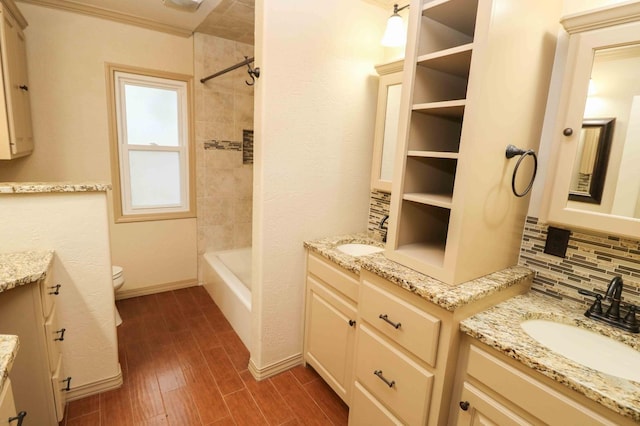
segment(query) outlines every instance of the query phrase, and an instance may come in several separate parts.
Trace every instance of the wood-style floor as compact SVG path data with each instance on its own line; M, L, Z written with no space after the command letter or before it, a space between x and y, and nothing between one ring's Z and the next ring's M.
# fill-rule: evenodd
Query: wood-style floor
M124 321L118 329L120 363L123 370L124 384L119 389L71 402L67 405L65 418L60 426L131 426L165 425L188 426L213 425L347 425L348 408L341 400L312 369L300 366L260 382L255 381L247 369L250 354L202 286L118 301L117 305Z

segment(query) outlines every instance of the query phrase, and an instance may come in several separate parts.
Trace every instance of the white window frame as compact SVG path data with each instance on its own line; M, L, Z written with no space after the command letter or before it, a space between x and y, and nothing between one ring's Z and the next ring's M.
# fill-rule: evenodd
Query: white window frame
M113 186L114 218L116 222L159 220L195 217L194 158L192 138L193 130L193 121L191 115L192 77L188 76L122 66L107 64L107 79L110 103L109 110L110 115L112 176ZM135 145L128 144L126 130L125 85L156 88L175 91L178 96L178 112L179 122L178 126L179 142L177 146ZM179 154L180 180L180 189L181 199L179 204L139 206L132 206L130 168L129 159L131 151L175 152Z

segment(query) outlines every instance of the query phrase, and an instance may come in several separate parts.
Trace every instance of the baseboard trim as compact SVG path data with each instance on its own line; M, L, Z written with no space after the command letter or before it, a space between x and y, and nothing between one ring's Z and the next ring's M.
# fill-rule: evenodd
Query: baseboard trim
M191 287L199 285L197 278L185 280L149 286L128 290L118 291L115 297L118 300L126 299L136 297L149 295L168 291Z
M296 366L303 364L303 357L301 353L291 356L275 363L273 363L263 368L258 368L252 359L250 359L248 369L254 378L259 381L263 380L288 370Z
M72 387L66 394L66 400L71 401L119 388L123 383L123 378L122 371L118 363L118 374L115 376L79 386L74 386L72 381Z

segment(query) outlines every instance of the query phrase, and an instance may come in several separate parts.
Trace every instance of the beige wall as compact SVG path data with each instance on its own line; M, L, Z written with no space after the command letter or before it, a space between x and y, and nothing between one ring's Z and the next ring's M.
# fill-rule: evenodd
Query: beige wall
M82 181L86 180L111 181L105 81L105 62L109 62L189 74L193 74L193 42L191 38L183 38L100 19L27 4L19 3L19 7L29 22L26 32L35 144L35 152L26 158L0 164L0 181ZM126 283L123 291L170 282L196 279L196 219L114 225L111 220L112 260L125 268Z
M388 13L381 8L359 1L327 0L320 2L294 2L284 0L257 0L256 5L256 63L263 71L256 88L253 241L252 337L251 360L253 370L265 371L279 363L295 362L301 358L305 261L304 240L366 230L377 86L374 64L382 61L384 56L380 41Z
M205 144L212 145L213 141L243 142L243 130L253 130L253 87L245 84L245 80L250 80L246 66L203 83L196 82L195 95L197 108L196 121L197 196L198 216L198 253L251 246L253 164L243 164L243 150L227 149L205 149ZM244 60L244 56L254 57L253 46L196 32L194 36L195 64L195 74L198 79L212 74Z

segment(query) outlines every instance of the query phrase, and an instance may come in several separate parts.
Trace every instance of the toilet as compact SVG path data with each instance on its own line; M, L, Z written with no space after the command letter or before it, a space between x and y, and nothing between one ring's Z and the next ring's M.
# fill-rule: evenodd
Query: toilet
M114 290L114 294L123 286L124 282L123 268L119 266L112 266L112 277ZM118 326L123 322L117 308L115 306L116 326Z

